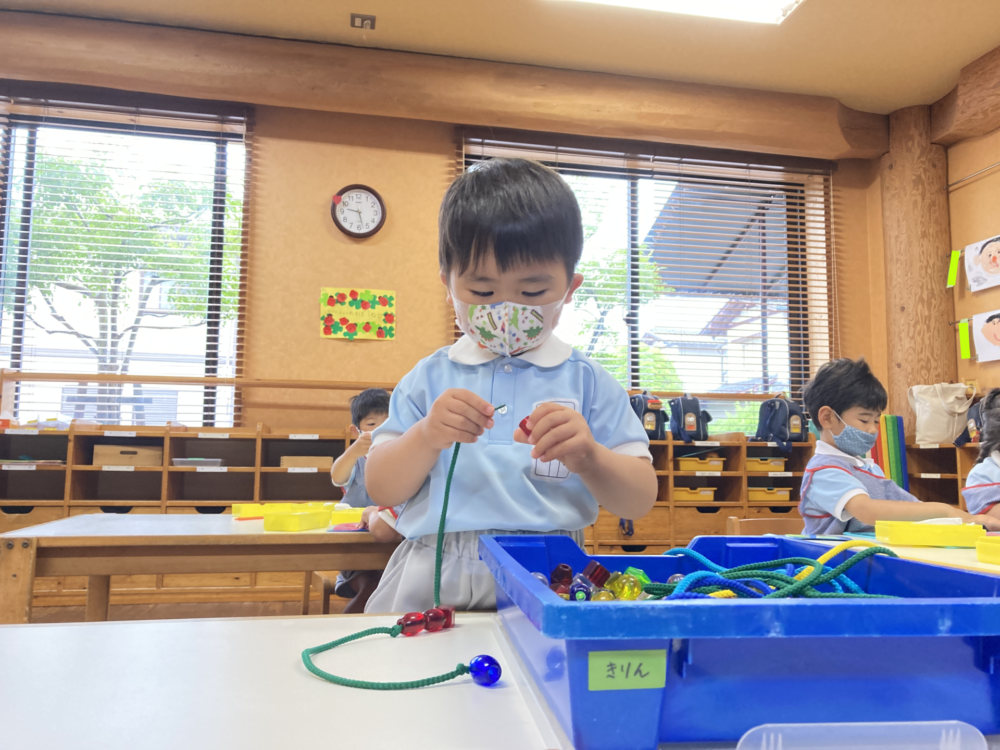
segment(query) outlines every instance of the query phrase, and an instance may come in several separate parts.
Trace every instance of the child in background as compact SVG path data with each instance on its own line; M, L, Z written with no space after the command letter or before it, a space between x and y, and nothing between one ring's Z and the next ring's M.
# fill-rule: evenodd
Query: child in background
M389 419L376 431L368 465L368 488L373 499L388 507L407 502L396 527L405 539L396 550L365 612L423 611L432 605L436 541L446 481L454 444L463 444L454 476L447 517L441 583L441 602L461 610L495 608L494 581L478 554L479 534L544 533L566 534L582 544L582 530L596 520L599 504L616 516L637 519L651 511L658 488L645 433L622 386L600 366L551 334L562 311L584 279L574 271L582 253L583 237L579 206L571 189L559 175L540 164L520 159L493 159L458 177L446 193L439 216L439 257L441 279L465 336L418 363L392 394ZM527 432L518 426L527 416Z
M993 388L980 403L980 416L982 423L980 453L976 464L968 475L965 487L962 492L970 513L986 514L992 517L1000 518L1000 443L1000 388Z
M392 541L396 535L393 529L377 516L378 510L367 493L365 479L366 457L372 444L372 431L388 419L390 394L382 389L367 389L356 396L350 401L352 421L350 430L353 441L349 448L335 461L331 469L331 478L334 485L344 489L343 501L353 507L367 508L362 518L362 526L369 529L378 541ZM374 570L342 571L338 574L334 590L337 596L351 599L343 610L345 614L361 613L380 580L381 571Z
M885 477L880 467L871 458L865 458L877 440L879 419L887 404L887 393L862 357L856 361L841 359L826 363L806 387L803 394L805 405L819 434L815 454L807 466L801 489L800 511L804 519L806 534L835 534L872 531L877 520L917 521L956 516L967 523L980 523L991 529L1000 529L1000 520L985 516L974 517L955 506L934 502L922 502Z

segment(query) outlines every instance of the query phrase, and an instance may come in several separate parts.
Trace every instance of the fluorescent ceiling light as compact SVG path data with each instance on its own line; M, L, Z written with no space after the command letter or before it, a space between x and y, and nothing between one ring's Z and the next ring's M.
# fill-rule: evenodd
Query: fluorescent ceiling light
M793 12L804 0L571 0L575 2L583 2L629 8L633 8L733 20L762 23L779 24Z

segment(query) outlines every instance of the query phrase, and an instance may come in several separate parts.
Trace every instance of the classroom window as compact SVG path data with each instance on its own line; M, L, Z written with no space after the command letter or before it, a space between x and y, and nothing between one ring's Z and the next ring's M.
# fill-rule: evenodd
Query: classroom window
M785 393L797 398L816 369L834 356L833 246L829 222L831 166L826 162L665 146L549 137L515 131L471 130L464 131L464 167L498 156L518 156L540 160L560 172L577 195L583 217L585 245L579 270L586 278L571 307L563 315L558 335L605 366L627 388L723 395L702 400L713 416L712 432L755 431L760 401L738 396Z
M21 84L0 99L0 366L24 371L105 375L236 376L240 370L238 347L242 306L244 179L248 156L247 113L237 108L214 110L199 102L189 109L179 102L97 90L98 94L76 88ZM96 420L103 423L232 425L238 409L231 387L73 382L21 383L13 403L3 405L20 419L61 417Z

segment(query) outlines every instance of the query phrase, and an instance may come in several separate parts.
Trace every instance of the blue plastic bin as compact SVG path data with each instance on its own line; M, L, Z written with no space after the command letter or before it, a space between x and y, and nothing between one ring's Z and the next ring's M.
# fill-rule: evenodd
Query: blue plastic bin
M652 750L658 743L736 741L750 729L761 724L961 720L988 734L1000 733L1000 577L881 556L870 557L851 569L849 576L868 592L906 597L901 599L692 600L671 602L573 602L562 600L531 575L565 563L580 572L591 558L619 572L630 565L643 569L655 581L702 568L686 556L589 556L569 538L557 536L482 536L479 554L497 580L497 606L503 623L537 685L577 750ZM722 566L730 567L793 556L817 558L830 547L813 542L773 537L700 537L689 546ZM590 683L591 652L664 651L666 659L663 687L593 690ZM837 565L853 553L848 550L830 562ZM627 664L628 654L607 661ZM598 670L605 659L594 657Z

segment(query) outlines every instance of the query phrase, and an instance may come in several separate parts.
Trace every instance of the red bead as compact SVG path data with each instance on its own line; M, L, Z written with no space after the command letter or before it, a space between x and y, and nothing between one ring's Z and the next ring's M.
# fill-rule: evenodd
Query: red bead
M600 588L604 586L610 576L610 572L602 565L596 561L591 560L583 571L583 575L593 582L596 587Z
M527 425L529 417L526 416L519 424L519 427L526 436L530 438L531 432Z
M573 576L572 568L566 564L559 564L551 571L550 580L553 583L565 584L567 587L572 582Z
M441 629L449 629L453 627L455 623L455 606L446 606L442 605L437 607L445 616L445 622Z
M402 626L401 634L405 636L410 636L415 635L424 630L427 620L424 614L419 612L411 612L406 614L396 622Z
M436 632L442 629L445 624L446 616L444 612L437 608L431 608L423 613L426 619L426 628L427 632Z

